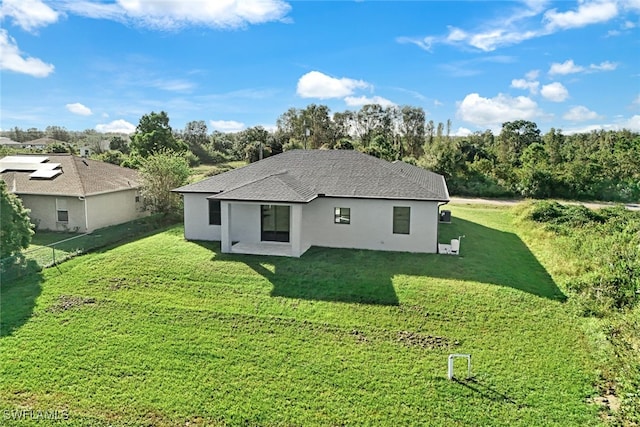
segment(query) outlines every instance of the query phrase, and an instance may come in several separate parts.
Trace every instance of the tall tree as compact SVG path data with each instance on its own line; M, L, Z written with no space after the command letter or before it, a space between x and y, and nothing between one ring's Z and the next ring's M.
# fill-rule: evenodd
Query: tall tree
M0 258L4 258L18 253L29 246L33 232L33 227L28 216L29 212L22 204L21 200L16 196L8 191L7 185L4 181L0 180Z
M159 113L152 112L142 116L131 139L131 152L144 158L159 152L168 150L178 153L185 151L187 147L183 142L175 138L171 127L169 124L169 118L166 112L162 111Z
M542 142L539 130L536 123L530 121L520 120L503 123L501 133L499 137L499 141L497 157L500 162L514 166L518 166L522 154L525 148L534 143L540 143Z
M181 202L180 195L171 191L175 188L182 186L186 183L190 174L190 170L189 165L183 154L179 154L168 150L161 150L157 152L149 155L141 160L140 171L143 186L142 191L146 205L153 212L166 214L179 213Z
M423 154L423 149L425 134L425 111L420 107L403 106L401 109L401 120L400 130L407 153L417 158Z
M180 135L183 141L187 144L188 148L200 161L209 163L213 160L209 151L210 140L209 139L207 125L202 119L198 121L191 121L187 123L183 131Z
M49 137L59 141L70 142L70 135L68 131L64 127L56 126L48 126L45 130L45 134Z

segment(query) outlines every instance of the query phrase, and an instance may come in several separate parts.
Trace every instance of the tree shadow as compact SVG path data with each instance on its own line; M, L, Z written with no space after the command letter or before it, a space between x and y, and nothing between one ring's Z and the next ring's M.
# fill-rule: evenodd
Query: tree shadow
M273 287L270 295L301 299L384 305L399 305L399 300L393 285L394 276L405 275L479 282L512 288L551 300L564 301L566 297L521 239L513 233L505 232L456 218L452 224L447 224L440 237L441 242L449 241L454 236L464 235L459 256L436 254L426 254L312 247L300 258L254 255L222 254L218 242L194 242L214 252L212 260L236 261L244 263L270 282Z
M22 263L3 270L0 274L0 337L8 336L27 322L32 317L36 299L41 293L42 289L41 284L43 280L40 267L34 260L27 260Z

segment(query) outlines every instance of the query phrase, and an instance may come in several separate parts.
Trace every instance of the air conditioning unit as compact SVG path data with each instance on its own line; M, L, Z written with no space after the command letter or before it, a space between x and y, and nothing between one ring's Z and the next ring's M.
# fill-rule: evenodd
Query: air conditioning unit
M451 223L451 211L449 210L442 210L440 213L440 217L439 221L442 223Z

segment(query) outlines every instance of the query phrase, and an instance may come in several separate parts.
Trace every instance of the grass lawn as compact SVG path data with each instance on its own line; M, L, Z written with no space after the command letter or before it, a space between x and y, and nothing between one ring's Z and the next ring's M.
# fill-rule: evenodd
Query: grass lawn
M453 206L453 224L441 226L441 242L462 234L461 257L314 248L299 259L221 254L217 244L184 241L181 226L101 252L78 257L50 270L2 285L0 381L0 410L65 410L69 418L55 425L430 425L579 426L600 425L598 409L586 401L594 392L595 371L590 358L587 340L580 334L580 319L567 313L562 292L514 231L510 214L505 209ZM449 353L472 353L474 378L449 381L446 377ZM37 421L20 420L15 425L42 425ZM456 373L466 374L466 363L459 363Z
M246 161L241 160L239 161L231 161L223 163L215 164L211 165L207 164L202 164L191 168L192 170L189 182L193 183L194 182L200 181L216 174L224 172L241 167L247 165Z

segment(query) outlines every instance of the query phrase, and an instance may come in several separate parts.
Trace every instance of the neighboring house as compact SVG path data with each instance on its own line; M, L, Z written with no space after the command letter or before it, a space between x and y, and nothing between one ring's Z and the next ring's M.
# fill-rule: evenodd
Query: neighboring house
M184 213L185 237L191 240L220 240L222 252L281 255L299 257L311 246L433 253L437 252L439 212L439 206L449 201L447 186L443 176L399 161L391 163L356 151L344 150L292 150L175 190L184 195Z
M66 154L47 154L45 155L22 155L8 156L0 159L0 178L6 182L9 191L19 196L25 207L31 209L30 218L38 229L81 232L88 232L102 227L126 222L145 215L140 193L140 180L137 171L102 162L82 158Z
M21 144L22 148L31 149L46 149L50 145L56 143L60 143L62 142L49 137L43 137L35 140L27 141Z
M18 142L14 141L9 138L5 137L0 137L0 146L2 146L12 148L22 148L22 144Z

